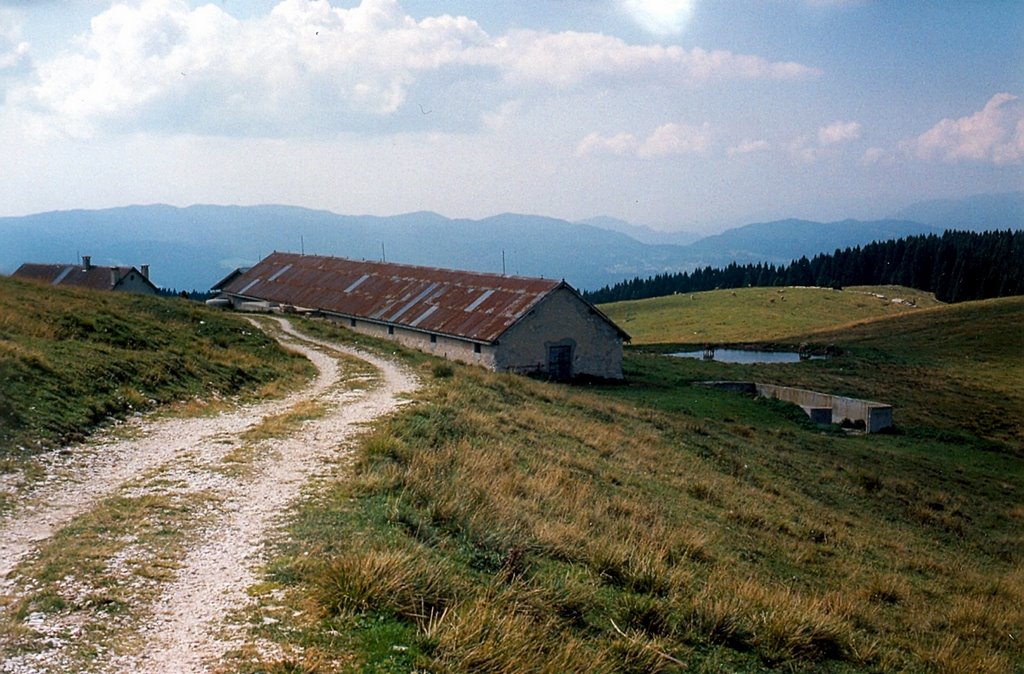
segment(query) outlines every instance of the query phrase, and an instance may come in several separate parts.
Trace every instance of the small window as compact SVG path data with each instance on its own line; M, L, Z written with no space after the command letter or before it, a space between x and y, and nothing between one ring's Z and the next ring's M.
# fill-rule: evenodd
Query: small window
M394 327L392 326L388 326L388 333L389 335L393 335L394 333Z
M350 327L356 327L357 321L356 323L356 319L352 318L350 320Z
M479 344L474 344L474 353L479 354L481 353L481 345Z
M430 343L436 343L437 341L437 336L433 334L431 334L430 337Z

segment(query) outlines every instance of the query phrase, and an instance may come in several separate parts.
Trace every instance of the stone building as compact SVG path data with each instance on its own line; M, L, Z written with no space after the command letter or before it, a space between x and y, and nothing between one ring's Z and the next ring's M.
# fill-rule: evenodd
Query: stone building
M144 294L158 294L158 289L149 279L149 265L143 265L138 269L133 266L105 266L93 265L90 256L83 256L81 265L67 264L48 264L24 263L12 275L13 277L55 286L69 286L103 290Z
M622 345L630 337L564 281L490 274L320 256L274 253L247 270L235 272L216 286L221 295L210 302L239 308L284 307L313 311L335 320L355 331L390 339L437 356L483 366L499 371L542 374L560 380L588 377L607 379L622 379Z

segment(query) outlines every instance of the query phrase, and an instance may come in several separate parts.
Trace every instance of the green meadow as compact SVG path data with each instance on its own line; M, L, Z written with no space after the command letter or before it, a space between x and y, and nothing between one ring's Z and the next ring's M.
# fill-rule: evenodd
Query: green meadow
M631 335L633 345L668 343L685 344L758 342L789 339L819 330L902 313L939 304L932 295L908 288L893 286L862 286L838 290L813 287L747 288L672 295L644 300L618 302L600 306L601 310ZM894 302L894 298L912 302L915 306Z

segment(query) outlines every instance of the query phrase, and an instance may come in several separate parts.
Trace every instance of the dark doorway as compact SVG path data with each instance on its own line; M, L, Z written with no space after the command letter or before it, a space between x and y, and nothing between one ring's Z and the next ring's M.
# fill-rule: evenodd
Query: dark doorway
M553 379L560 381L566 381L572 378L572 349L571 345L557 345L548 347L548 375Z

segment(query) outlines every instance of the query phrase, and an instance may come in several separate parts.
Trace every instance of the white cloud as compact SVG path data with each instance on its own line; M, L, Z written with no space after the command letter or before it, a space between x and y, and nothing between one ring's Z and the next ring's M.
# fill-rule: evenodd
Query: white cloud
M774 79L781 80L814 77L820 74L816 69L793 62L772 62L757 56L737 54L722 50L709 51L699 48L687 50L677 46L645 45L630 45L619 38L600 34L571 32L543 33L532 31L515 31L494 41L490 47L478 49L473 55L475 62L497 66L509 80L522 83L540 83L564 87L578 84L592 78L621 78L636 81L651 81L674 85L681 83L695 84L712 80L733 79Z
M840 147L860 138L862 128L860 123L853 121L848 122L838 121L823 127L819 127L816 133L799 136L788 144L788 149L791 157L800 163L807 164L813 163L826 158L837 156L841 150Z
M642 141L632 133L624 132L611 136L604 136L595 132L589 134L578 143L576 150L577 156L601 155L632 156L647 159L692 154L704 154L711 146L711 136L710 125L706 123L700 126L672 123L667 123L658 127Z
M646 30L656 35L672 35L680 33L687 25L693 13L695 0L622 0L622 7L634 21Z
M732 156L745 155L768 151L773 146L766 140L761 139L757 140L748 140L740 143L727 149L727 155Z
M956 119L945 118L927 131L905 145L921 159L940 158L947 161L965 160L1003 165L1024 162L1024 102L1018 97L1008 93L1000 93L993 96L981 110L969 116Z
M485 126L493 130L498 130L506 128L512 118L520 114L523 104L521 100L511 100L503 103L495 110L488 111L481 114L481 120Z
M20 29L11 16L6 12L0 11L0 103L4 99L7 83L28 72L31 68L30 47L28 43L20 39Z
M94 18L79 50L63 54L39 67L39 83L20 92L21 103L47 111L67 132L86 135L106 123L229 133L235 130L274 134L292 126L309 128L310 122L338 128L348 116L392 114L404 104L409 87L420 72L435 71L462 58L467 49L486 35L469 19L442 16L416 22L403 14L395 0L367 0L352 9L336 9L323 0L283 0L266 16L239 22L212 3L191 10L183 0L143 0L135 5L117 4Z
M866 166L870 166L878 164L883 161L889 159L891 156L889 152L882 148L875 147L871 147L864 151L861 161L861 163Z
M701 154L707 151L711 143L710 126L706 123L701 126L684 125L672 123L668 123L657 128L638 149L638 156L643 157L660 157L689 154Z
M639 146L637 139L633 134L623 132L609 137L594 132L589 134L578 143L576 151L577 156L606 155L622 156L635 153Z
M817 136L819 144L823 146L832 145L851 141L860 138L861 132L861 125L857 122L844 122L839 121L818 130Z
M48 125L70 135L89 136L104 128L189 132L203 134L279 136L326 133L375 125L374 119L394 116L407 104L411 89L431 77L449 83L477 78L515 98L523 86L557 89L591 83L606 87L611 79L625 85L640 82L672 87L721 79L790 79L816 76L819 71L797 63L769 61L758 56L653 45L629 45L620 39L595 33L516 31L495 38L468 17L436 16L417 21L406 14L396 0L365 0L350 9L335 8L325 0L282 0L269 14L239 21L213 3L192 9L184 0L140 0L116 4L92 19L90 28L73 48L37 66L37 81L11 90L11 102L44 117ZM475 113L485 123L498 121Z

